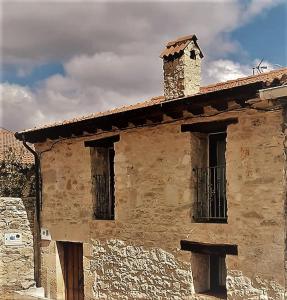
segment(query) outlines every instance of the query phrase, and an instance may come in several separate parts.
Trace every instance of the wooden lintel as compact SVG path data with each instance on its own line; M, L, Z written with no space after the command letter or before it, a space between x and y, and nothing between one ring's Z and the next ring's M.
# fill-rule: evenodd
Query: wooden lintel
M113 136L102 138L96 140L92 140L86 141L84 143L85 147L111 147L112 145L120 140L120 135L113 135Z
M195 252L193 253L197 253L209 255L218 255L222 256L227 255L238 255L238 246L233 244L213 244L196 242L181 240L180 245L181 243L181 250Z
M184 132L194 132L209 133L216 132L225 131L228 125L232 124L236 124L239 120L236 118L228 118L224 119L216 120L214 121L198 122L190 124L185 124L181 125L181 131Z

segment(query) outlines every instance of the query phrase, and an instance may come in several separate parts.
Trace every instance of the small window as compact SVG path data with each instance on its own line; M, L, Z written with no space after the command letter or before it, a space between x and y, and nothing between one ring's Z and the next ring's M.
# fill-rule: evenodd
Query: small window
M221 299L226 299L226 281L227 273L225 261L225 256L215 255L200 254L196 253L192 253L192 260L191 260L193 276L195 291L198 294L205 294L211 296L217 297Z
M114 185L115 181L114 166L114 156L115 158L114 142L120 140L113 137L95 141L89 141L84 144L90 148L91 156L92 189L94 206L94 218L100 220L114 220L115 216L115 206Z
M191 50L190 53L190 58L194 60L196 59L196 55L195 50Z

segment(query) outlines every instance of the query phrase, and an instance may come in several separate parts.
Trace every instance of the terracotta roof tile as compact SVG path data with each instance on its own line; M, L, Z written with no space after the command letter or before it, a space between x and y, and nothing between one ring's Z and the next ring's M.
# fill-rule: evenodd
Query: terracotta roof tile
M285 68L276 70L255 75L236 79L214 84L209 85L201 87L200 91L197 95L210 93L216 91L227 89L248 84L262 81L267 83L272 81L276 79L280 79L283 75L287 77L287 68ZM85 116L75 118L41 126L30 129L25 130L18 133L30 132L46 128L49 128L66 124L74 123L85 120L92 119L103 116L112 115L121 112L128 111L136 109L155 105L166 101L164 96L159 96L151 98L145 101L130 105L117 108L103 112L99 112L90 114Z
M167 47L177 44L177 43L189 40L193 40L193 39L197 40L196 36L193 34L191 35L183 36L176 39L177 40L169 41L166 45Z
M185 49L192 39L200 51L200 56L203 57L203 55L196 41L197 41L197 37L194 35L187 35L189 36L184 36L177 39L169 42L166 44L166 48L161 52L160 57L162 58L174 55L174 54L178 54Z

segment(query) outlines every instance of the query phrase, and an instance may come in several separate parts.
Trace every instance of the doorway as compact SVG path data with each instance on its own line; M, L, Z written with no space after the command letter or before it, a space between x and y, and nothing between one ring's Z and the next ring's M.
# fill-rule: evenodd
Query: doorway
M65 294L65 300L84 300L84 285L83 262L83 243L63 242L64 262L64 270Z

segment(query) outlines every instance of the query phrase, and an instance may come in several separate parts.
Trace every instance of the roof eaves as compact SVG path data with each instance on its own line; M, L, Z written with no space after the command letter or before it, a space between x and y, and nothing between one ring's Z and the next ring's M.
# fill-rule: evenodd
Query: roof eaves
M65 130L69 128L69 131L82 132L88 130L90 125L93 128L105 126L111 127L110 123L117 123L122 121L127 122L128 119L135 120L141 118L142 116L148 118L148 115L154 113L164 113L165 109L169 110L180 109L182 105L195 106L203 105L204 102L214 98L216 101L221 97L222 99L230 97L236 93L242 95L249 90L251 91L248 96L256 94L258 90L263 87L263 82L255 82L243 86L233 87L226 89L208 92L203 94L201 93L186 97L162 101L161 102L145 106L141 106L126 110L118 111L114 113L96 116L94 117L81 119L76 121L59 124L53 126L41 128L36 128L28 131L24 131L15 133L15 137L20 140L25 140L28 142L35 143L43 141L47 138L53 138L51 139L59 138L66 134Z

